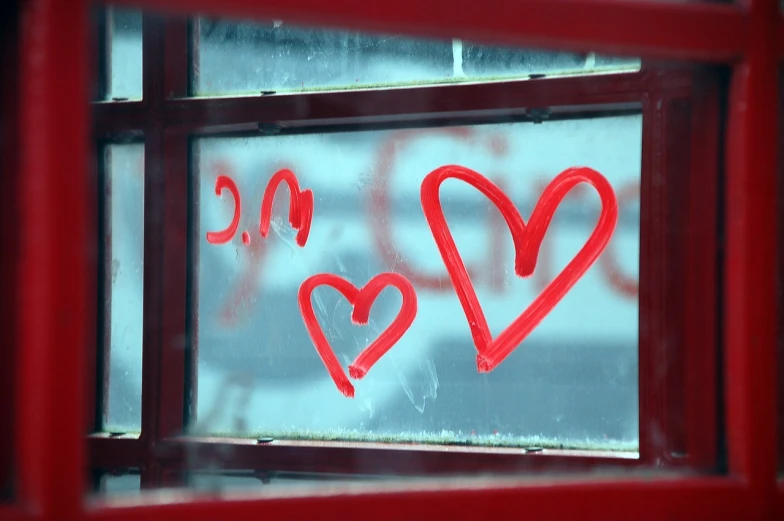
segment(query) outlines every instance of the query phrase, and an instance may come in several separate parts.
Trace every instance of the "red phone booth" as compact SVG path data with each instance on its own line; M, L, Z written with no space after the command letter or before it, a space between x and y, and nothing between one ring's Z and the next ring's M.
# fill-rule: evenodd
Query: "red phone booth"
M9 2L3 17L1 130L3 299L0 390L0 520L243 519L407 519L784 519L784 351L782 347L782 225L784 7L774 0L718 1L555 0L414 2L179 0L101 2L30 0Z

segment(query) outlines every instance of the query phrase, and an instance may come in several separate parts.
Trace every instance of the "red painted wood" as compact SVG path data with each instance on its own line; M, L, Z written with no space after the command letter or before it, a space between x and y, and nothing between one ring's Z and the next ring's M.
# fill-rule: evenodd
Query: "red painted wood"
M95 228L89 208L95 201L88 166L88 145L87 18L86 3L76 2L33 0L23 3L22 32L21 80L20 185L18 193L21 208L18 265L19 355L17 372L19 405L15 422L18 463L18 502L26 510L48 518L81 518L85 478L85 383L86 345L94 349L95 336L93 327L95 279Z
M642 54L653 57L728 61L742 55L748 36L748 27L742 12L738 6L696 2L680 4L674 2L609 0L522 0L514 2L495 0L480 2L469 0L432 0L424 4L415 0L401 0L394 2L369 2L362 0L338 0L327 3L316 0L268 0L261 2L241 0L120 0L124 3L154 10L191 15L195 13L211 14L235 18L264 20L279 19L291 23L444 38L460 38L481 43L600 52L610 54Z
M728 460L730 472L745 479L751 489L753 509L746 513L746 519L765 519L772 511L777 465L776 350L776 289L775 285L776 229L776 204L777 112L777 57L773 43L777 21L778 3L774 0L751 0L747 3L752 31L745 60L734 68L731 87L728 126L726 188L726 258L724 280L726 285L724 315Z
M488 480L471 485L465 482L426 482L388 484L384 491L352 492L340 487L332 493L320 493L309 495L307 490L290 488L279 496L257 499L236 498L232 500L195 496L182 493L168 492L153 504L145 503L144 498L130 498L107 503L113 508L88 511L87 519L91 521L140 521L164 519L175 521L198 521L225 518L233 521L256 520L262 515L271 519L307 519L314 515L325 521L364 521L370 516L377 521L398 521L402 519L441 519L473 521L477 519L503 519L516 514L520 519L619 520L645 520L744 519L749 497L740 482L718 478L646 479L594 479L588 481L550 480L519 482Z

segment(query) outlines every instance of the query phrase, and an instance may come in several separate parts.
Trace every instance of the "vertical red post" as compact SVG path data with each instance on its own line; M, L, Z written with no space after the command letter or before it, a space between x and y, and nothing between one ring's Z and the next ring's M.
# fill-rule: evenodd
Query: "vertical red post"
M775 257L777 237L776 212L777 78L775 38L778 4L777 0L745 0L745 6L749 11L748 44L744 60L734 68L731 84L727 150L727 175L725 197L726 242L724 320L728 458L730 472L748 483L752 497L746 519L761 519L773 510L776 474L777 427L776 400L776 315Z
M88 325L94 312L94 271L95 243L89 209L95 198L88 173L88 102L86 46L87 36L87 3L64 0L30 0L22 4L21 107L19 218L20 242L17 289L19 321L17 395L20 399L15 424L18 461L18 498L23 507L48 519L77 519L81 514L84 491L85 439L84 405L86 345L96 340Z

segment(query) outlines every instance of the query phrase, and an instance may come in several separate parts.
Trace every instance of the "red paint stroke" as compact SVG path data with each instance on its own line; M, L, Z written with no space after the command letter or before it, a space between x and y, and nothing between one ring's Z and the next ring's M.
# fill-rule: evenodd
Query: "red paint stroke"
M607 283L610 290L615 292L623 298L633 300L637 299L639 292L639 285L637 279L624 274L616 261L612 240L598 259L597 264L600 269L602 277ZM535 284L538 290L543 290L553 278L552 271L552 241L545 240L542 244L539 256L539 267L535 274ZM631 204L639 200L640 194L640 188L637 182L621 186L617 193L619 211L626 204ZM566 197L580 201L589 194L587 187L578 186ZM547 186L543 183L537 183L538 190L541 194Z
M478 354L477 365L479 372L490 372L502 362L531 332L557 304L592 265L607 245L616 227L618 218L618 204L611 185L600 173L589 168L570 168L556 176L546 188L534 209L527 225L508 196L487 178L465 167L450 165L436 169L425 177L421 187L421 203L427 220L467 318ZM491 335L489 327L464 264L455 244L442 209L439 197L439 186L448 178L462 180L482 192L500 211L510 230L515 248L515 273L520 277L528 277L534 272L540 247L555 211L568 192L580 183L587 182L596 189L602 202L602 210L595 228L583 247L564 269L516 319L494 340Z
M623 296L630 299L636 299L639 294L639 284L637 280L624 274L619 267L611 243L603 254L599 260L599 266L606 278L608 279L610 286ZM625 186L618 191L618 203L619 207L623 207L623 205L633 203L640 200L640 187L638 183Z
M313 192L309 189L301 191L295 174L290 169L281 169L272 176L265 191L262 202L260 221L260 234L265 239L269 232L271 215L274 197L280 183L285 181L289 185L290 195L289 220L291 227L298 230L296 241L300 247L304 247L307 241L312 221L314 202Z
M342 368L314 313L311 297L313 291L317 286L326 285L335 288L353 305L351 319L354 324L363 325L368 323L370 310L374 302L383 289L389 286L397 288L402 296L402 304L398 315L380 336L360 353L349 367L349 375L355 379L362 379L377 361L402 337L412 324L417 312L417 297L413 286L409 280L397 273L383 273L374 277L361 289L356 288L350 281L333 274L317 274L307 279L301 284L298 294L299 307L306 327L319 355L340 392L347 397L354 397L354 388Z
M533 281L537 290L542 291L550 284L553 279L553 256L554 236L549 239L544 239L541 245L538 260L539 268L534 275ZM564 198L566 199L581 200L587 193L587 187L578 185ZM541 198L548 186L549 185L540 179L535 184L536 190ZM600 256L599 262L602 261Z
M251 241L250 235L247 231L243 231L241 237L242 241L245 245L249 245Z
M218 232L207 232L206 237L208 242L212 244L223 244L229 242L236 232L238 227L241 213L241 205L240 194L236 184L232 179L224 175L219 175L216 180L215 189L216 195L221 196L222 190L227 189L230 191L234 199L235 208L233 217L231 222L225 230Z

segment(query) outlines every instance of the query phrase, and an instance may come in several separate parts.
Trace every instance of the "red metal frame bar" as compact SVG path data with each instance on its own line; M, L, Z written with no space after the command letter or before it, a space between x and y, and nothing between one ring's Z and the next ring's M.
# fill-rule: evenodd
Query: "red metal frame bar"
M415 0L403 0L395 2L366 2L362 0L341 0L339 4L310 0L268 0L262 3L243 0L227 0L217 3L212 0L120 0L141 8L189 15L198 13L250 19L281 19L291 23L320 26L352 27L364 30L435 37L458 38L490 44L513 45L554 49L590 50L608 54L629 54L656 57L710 61L729 61L742 56L748 37L748 27L743 12L738 6L707 3L672 4L654 1L594 0L525 0L514 2L499 0L478 3L471 0L433 1L424 4Z
M224 517L239 521L255 519L261 514L271 519L304 519L318 512L319 518L345 521L364 520L370 515L379 521L406 519L448 519L474 521L478 515L487 519L504 518L517 511L529 519L585 519L658 521L662 519L682 520L705 519L746 519L747 494L740 482L720 478L627 479L621 481L586 476L585 481L542 479L527 482L493 481L480 482L472 487L460 482L410 483L403 485L387 484L384 491L361 492L339 489L331 494L312 490L281 492L281 496L262 499L237 498L223 501L186 494L167 493L165 503L143 498L95 503L112 507L88 511L88 519L96 521L113 521L162 519L200 521Z
M686 464L692 467L711 469L717 461L716 338L717 308L711 305L717 292L717 216L716 195L719 128L718 119L717 76L709 73L695 73L695 84L688 94L663 90L653 91L644 112L649 121L643 128L643 177L641 198L640 293L640 451L648 464Z
M776 175L778 114L775 108L777 104L778 60L773 42L778 19L778 3L774 0L750 0L747 4L752 28L748 50L743 62L735 66L731 86L727 146L726 220L725 313L727 436L729 471L747 481L750 487L753 509L746 517L761 518L773 511L777 465L776 346L777 342L776 311Z
M368 475L429 476L460 473L516 473L522 471L573 471L589 469L611 469L624 473L641 466L635 452L610 454L598 451L544 450L526 455L521 449L403 444L295 441L280 440L261 445L252 439L204 438L179 438L167 440L156 448L156 457L163 467L182 471L199 470L242 470L299 472L310 473Z
M144 462L146 458L145 446L141 439L131 436L113 436L105 434L93 434L88 439L88 445L89 461L102 462L94 467L104 470L131 468L139 467L140 462Z
M289 128L305 126L366 123L381 124L447 120L459 115L469 117L481 114L494 118L504 115L524 115L526 109L548 107L559 113L579 110L575 103L612 110L640 108L640 91L661 88L675 89L680 86L687 89L691 80L686 75L664 74L659 70L609 75L463 85L454 85L368 91L320 93L231 98L201 98L168 100L158 115L163 121L178 122L183 130L203 132L234 131L256 128L258 122L273 123ZM140 102L94 105L95 132L109 133L141 128L148 117L143 111ZM515 92L512 100L509 92Z
M18 459L18 501L23 507L48 518L79 518L82 514L85 477L84 427L86 346L95 342L93 320L95 275L95 222L89 209L95 207L87 159L89 150L87 59L88 12L85 3L36 1L22 3L22 45L26 56L21 63L21 166L20 185L21 217L20 246L17 258L19 273L16 292L19 312L18 377L17 395L25 400L17 410L16 444Z
M142 411L142 442L145 449L143 462L136 461L142 469L141 481L144 488L157 486L160 480L160 468L154 456L157 444L164 438L181 432L184 424L185 357L186 271L187 251L185 242L187 235L187 163L172 158L187 157L187 140L168 134L159 118L149 118L144 127L145 145L144 312ZM143 29L144 101L139 106L154 111L165 103L166 89L184 87L185 81L166 69L167 62L159 60L161 49L172 47L163 20L153 16L145 16ZM181 76L187 76L187 68L183 66Z

